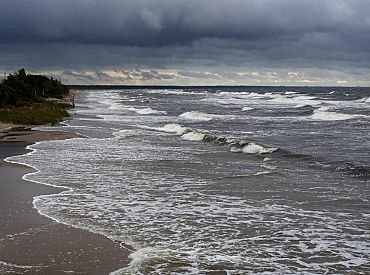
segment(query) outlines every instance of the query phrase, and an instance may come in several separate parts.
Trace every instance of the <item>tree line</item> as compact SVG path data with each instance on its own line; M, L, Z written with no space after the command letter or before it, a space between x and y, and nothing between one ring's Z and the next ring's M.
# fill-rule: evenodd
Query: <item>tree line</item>
M25 69L21 69L16 72L7 76L0 84L0 107L13 106L27 106L33 103L39 102L43 102L45 98L62 98L69 94L69 89L58 80L42 75L27 74Z

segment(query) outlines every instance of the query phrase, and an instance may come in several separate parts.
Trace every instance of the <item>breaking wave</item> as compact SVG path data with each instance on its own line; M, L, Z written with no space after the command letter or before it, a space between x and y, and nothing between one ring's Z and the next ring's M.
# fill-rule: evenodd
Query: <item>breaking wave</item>
M370 96L365 97L361 98L358 102L366 103L370 103Z
M206 135L201 133L193 132L191 132L184 134L182 136L181 135L182 139L192 141L203 141Z
M339 120L346 120L358 118L365 118L368 116L363 115L345 114L332 111L331 112L329 107L322 107L320 108L315 110L311 118L318 120L334 121Z
M144 115L153 114L167 114L167 112L165 111L161 111L155 110L151 108L146 108L142 109L139 109L135 110L136 113Z
M314 156L296 153L276 147L258 144L254 142L230 137L221 137L207 133L203 133L188 127L182 126L178 124L167 124L162 127L150 127L137 125L138 128L149 130L175 134L179 136L184 140L191 141L195 141L210 142L222 146L230 147L230 152L235 153L241 153L258 155L262 155L275 153L279 153L279 156L287 158L292 158L302 161L312 163L320 163L325 166L332 167L330 170L342 173L346 175L362 178L370 178L370 167L365 165L350 163L352 162L343 162L333 165L330 161L318 158Z
M180 115L179 117L184 119L198 121L209 121L213 119L214 117L214 115L210 114L208 114L196 111L189 111L191 112L186 112Z
M202 133L191 128L182 126L178 124L167 124L162 127L153 127L137 125L137 127L147 130L157 131L169 133L173 133L179 135L183 139L189 141L195 141L212 142L224 146L229 146L231 152L237 153L256 154L267 154L272 153L279 150L279 148L259 145L253 142L243 140L229 137L221 137L207 133Z
M272 153L279 149L277 148L266 148L260 145L253 143L249 143L248 145L244 146L242 152L250 154L261 154Z
M182 135L187 133L192 132L192 129L187 127L184 127L178 124L167 124L162 127L151 127L147 126L137 125L139 128L148 130L164 132L169 133L174 133L178 135Z
M153 89L151 90L144 90L142 91L149 94L153 94L172 95L195 95L193 94L200 95L207 94L207 91L203 91L195 90L197 91L178 89Z

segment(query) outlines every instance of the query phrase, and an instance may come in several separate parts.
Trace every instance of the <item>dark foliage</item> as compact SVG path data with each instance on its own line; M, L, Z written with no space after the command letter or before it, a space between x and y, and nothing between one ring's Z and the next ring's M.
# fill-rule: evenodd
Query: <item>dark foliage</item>
M65 110L71 107L68 100L59 100L69 95L69 89L58 80L41 75L26 74L25 70L22 69L17 72L10 75L0 83L0 121L18 124L37 125L45 124L49 123L54 124L62 120L70 114Z
M58 80L41 75L26 74L25 69L18 70L19 71L9 75L6 79L4 79L0 85L0 108L8 105L13 106L28 106L35 102L40 102L47 97L60 98L69 94L69 89L65 86Z

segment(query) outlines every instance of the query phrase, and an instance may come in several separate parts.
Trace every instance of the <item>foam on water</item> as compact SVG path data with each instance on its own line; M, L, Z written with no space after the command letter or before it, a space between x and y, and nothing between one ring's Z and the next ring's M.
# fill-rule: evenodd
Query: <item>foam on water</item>
M322 107L320 108L315 110L313 116L312 114L311 118L319 120L333 121L338 120L346 120L358 118L365 118L368 116L361 115L349 114L345 114L332 111L330 111L330 107Z
M178 124L168 124L162 127L151 127L147 126L137 125L138 128L154 131L157 131L169 133L173 133L181 136L182 139L190 141L196 141L213 142L220 145L231 146L230 151L236 153L242 152L250 154L265 154L272 153L278 150L278 148L263 146L255 143L237 139L233 138L223 137L219 137L211 134L205 133L200 132L191 128L185 127Z
M290 95L298 94L298 92L291 91L287 91L283 94Z
M295 105L299 104L314 105L318 105L322 103L322 101L317 99L316 97L303 95L297 95L291 96L293 95L287 95L275 94L270 96L270 100L271 102L275 102L285 104Z
M363 98L359 100L359 102L366 103L370 103L370 96L366 97L363 97Z
M125 106L121 104L116 103L112 103L110 107L109 108L114 110L125 111L129 111L134 112L141 115L161 114L167 114L167 112L165 111L160 111L153 109L150 107L142 108L138 108L130 106Z
M295 108L300 108L308 106L312 106L310 105L302 104L298 104L293 107Z
M348 108L362 108L359 104L368 102L368 97L365 97L359 100L334 100L330 98L314 96L295 92L282 93L278 92L259 93L253 92L223 92L213 97L209 96L202 99L199 101L225 106L239 105L242 111L248 111L252 108L257 109L263 106L264 109L277 110L284 108L300 108L309 106L319 108L322 106L328 106L335 109ZM336 118L330 114L315 114L310 118L324 120L344 120L351 119L346 116L336 116ZM259 119L264 119L263 117L259 117L260 113L258 112L250 112L249 115L252 115ZM283 117L268 117L268 119L283 119ZM298 119L302 119L301 118L298 112L297 115ZM358 118L362 116L357 116Z
M231 106L235 105L239 106L244 111L248 111L253 110L249 108L257 109L262 107L265 108L273 109L271 110L282 108L297 108L305 106L318 106L324 103L336 105L341 103L339 101L335 101L325 100L312 96L302 94L294 92L285 92L283 93L279 92L259 93L253 92L241 93L235 93L223 92L213 97L209 96L200 100L209 103L225 106ZM251 114L254 115L254 112Z
M150 94L154 94L173 95L204 95L208 93L207 91L198 91L200 90L195 91L178 89L159 89L157 90L145 90L143 91Z
M187 112L180 115L179 117L184 119L198 121L208 121L212 120L215 116L211 114L207 114L202 112L194 111L189 111L191 112Z
M182 126L178 124L167 124L162 127L152 127L141 125L137 125L137 127L144 129L150 130L163 132L170 133L174 133L178 135L182 135L187 133L192 132L192 129L187 127Z
M41 142L28 147L34 151L26 155L9 158L8 160L27 164L40 170L27 175L25 179L65 188L62 193L35 197L33 203L38 212L60 222L102 234L113 240L132 245L135 250L131 255L132 261L129 266L112 274L203 274L222 271L228 274L296 274L351 273L366 274L369 270L370 240L368 208L364 207L369 201L366 182L358 183L316 168L311 169L294 155L281 158L277 146L264 145L264 137L294 134L279 120L262 124L277 128L282 132L258 132L253 128L255 119L243 122L243 135L234 135L231 123L220 120L208 120L196 130L185 125L192 122L177 117L149 115L138 116L134 110L108 109L115 102L120 102L123 96L117 96L112 92L87 92L88 105L96 107L86 110L85 115L98 114L117 119L115 123L90 120L81 121L86 131L95 126L97 131L110 132L109 138L90 138ZM271 99L278 97L273 93L263 95L248 93L242 94L207 94L207 98L245 100L234 109L246 118L241 112L242 106L261 106L271 108L283 103ZM214 101L197 101L197 110L213 113ZM178 109L167 109L168 105L153 104L153 108L175 113ZM134 113L129 123L124 120L126 111ZM304 97L298 100L309 102L322 100ZM319 131L324 122L320 122L310 131ZM295 97L303 95L288 93L285 97ZM192 102L183 104L189 109L194 107ZM187 98L187 94L180 94L173 102L180 98ZM162 98L160 92L147 93ZM297 100L292 100L289 106L297 106ZM229 150L247 153L231 154ZM104 98L108 101L102 106L100 101ZM320 110L324 112L331 112L329 108ZM187 142L181 139L185 139L199 142ZM137 110L144 107L133 105ZM162 118L158 122L152 118Z
M245 111L250 111L254 109L253 107L243 107L242 109L243 113Z
M119 110L123 108L122 104L120 104L116 102L106 102L108 101L104 102L108 105L110 106L108 108L112 110Z
M136 113L145 115L152 114L167 114L167 112L165 111L161 111L155 110L151 108L145 108L143 109L139 109L135 111Z
M190 132L182 135L182 139L192 141L202 141L204 139L205 135L205 134L194 132Z
M37 271L43 266L37 265L21 265L13 263L2 261L0 259L0 274L22 274L26 272L32 272L30 271L37 273Z
M249 213L254 213L258 207L250 205L247 209L239 208L245 203L223 196L208 195L199 193L200 189L206 182L190 178L177 180L169 174L157 173L153 171L146 175L136 169L131 171L130 161L136 160L137 164L154 157L156 162L159 158L147 152L157 152L159 149L150 144L137 146L136 139L129 141L135 135L135 131L130 131L128 136L122 132L119 139L79 139L64 141L54 141L39 143L32 146L34 153L21 157L13 157L12 160L24 159L38 167L44 167L43 172L29 174L26 179L40 182L45 181L58 186L58 182L62 182L64 187L71 188L67 191L53 195L39 196L34 199L34 205L40 213L59 222L87 229L94 232L103 234L115 240L123 241L134 246L138 251L132 255L134 260L128 269L135 273L140 272L157 274L166 273L170 270L191 275L198 264L200 273L206 270L212 271L219 264L237 270L247 265L246 258L240 255L237 248L228 235L234 231L233 227L224 228L224 224L234 224L238 228L241 221L235 217ZM168 159L187 158L183 148L181 148L181 155L177 155L177 150L173 147L164 154ZM215 251L208 251L208 246L198 240L200 236L217 247ZM51 150L58 154L58 163L50 162ZM184 262L180 270L168 264L174 261ZM230 246L220 246L218 239L231 241ZM197 194L201 195L200 200L188 200ZM78 157L79 162L71 163L70 159ZM125 186L123 193L115 193L123 186ZM212 217L217 220L217 224L207 219ZM215 240L214 235L218 230L220 234ZM126 275L126 269L120 271ZM198 252L194 258L194 250ZM134 184L129 183L135 178ZM169 244L167 238L171 240ZM146 226L142 227L143 222Z
M274 152L279 149L277 148L266 148L260 145L253 143L251 143L243 147L242 151L243 153L252 154L265 154Z
M38 265L22 265L10 263L8 262L0 261L0 265L2 265L14 268L27 269L38 268L42 266Z

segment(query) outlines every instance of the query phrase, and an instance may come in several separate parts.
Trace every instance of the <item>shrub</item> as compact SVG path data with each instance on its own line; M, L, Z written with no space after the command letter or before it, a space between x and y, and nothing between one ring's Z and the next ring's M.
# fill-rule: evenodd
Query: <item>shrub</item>
M68 112L65 109L57 108L50 106L40 105L42 106L24 107L17 107L5 109L0 110L0 121L12 123L17 124L35 125L52 124L56 124L64 118L69 116Z
M26 74L25 70L22 69L17 72L10 75L0 83L0 111L0 121L5 122L9 122L17 124L40 125L49 123L54 124L60 121L65 117L70 116L66 110L72 106L70 104L59 102L55 99L60 99L69 94L69 89L58 80L40 75L36 75Z

